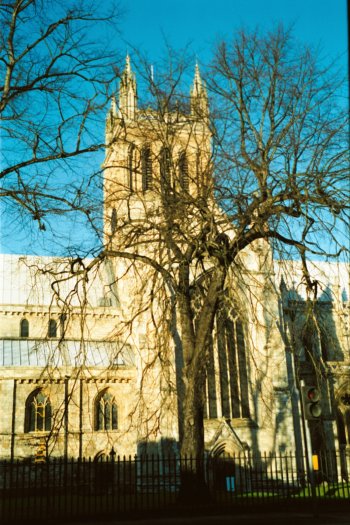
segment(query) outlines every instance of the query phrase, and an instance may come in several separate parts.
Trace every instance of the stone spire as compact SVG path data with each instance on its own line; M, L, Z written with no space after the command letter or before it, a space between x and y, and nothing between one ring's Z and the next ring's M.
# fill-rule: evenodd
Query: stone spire
M137 91L135 74L132 71L131 67L130 58L127 53L126 60L126 65L121 77L119 91L119 117L122 118L131 120L135 118L135 114L137 109Z
M206 119L209 115L209 109L207 93L205 85L200 75L198 63L196 63L195 70L193 85L190 94L191 114L198 118L202 118Z

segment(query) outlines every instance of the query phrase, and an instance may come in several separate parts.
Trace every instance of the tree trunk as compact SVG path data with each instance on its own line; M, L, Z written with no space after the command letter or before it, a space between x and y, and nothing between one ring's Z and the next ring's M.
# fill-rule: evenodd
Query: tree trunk
M209 336L212 332L218 298L224 286L226 272L218 267L213 274L208 290L201 309L196 319L196 330L194 330L194 323L192 311L188 307L188 302L183 301L180 305L182 336L184 361L183 378L184 390L181 396L182 416L180 440L181 468L181 488L180 497L183 501L190 500L208 498L209 494L205 479L204 450L204 416L207 344ZM181 308L184 303L186 308Z
M180 441L181 467L181 488L179 498L182 504L190 503L196 500L199 501L207 500L209 503L209 492L205 478L204 451L204 424L203 422L205 393L205 366L200 366L196 369L193 365L185 368L184 373L184 380L185 388L182 413L183 417L182 428L182 435Z

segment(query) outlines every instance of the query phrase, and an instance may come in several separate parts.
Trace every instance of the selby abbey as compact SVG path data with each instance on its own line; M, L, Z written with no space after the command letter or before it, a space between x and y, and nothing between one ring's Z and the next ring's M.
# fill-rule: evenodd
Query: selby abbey
M224 214L215 203L208 102L205 85L196 66L187 110L180 110L177 104L160 103L156 109L138 108L136 79L128 56L120 83L118 100L113 100L106 122L106 154L104 164L104 246L109 255L100 260L8 255L1 255L0 343L0 458L26 459L44 453L53 457L99 457L113 450L119 455L145 453L166 454L176 452L181 430L181 409L177 399L182 387L181 335L178 330L176 297L170 284L172 272L180 271L170 256L199 234L201 217L210 210L213 219L230 236L232 228ZM311 276L319 285L311 316L300 261L275 260L267 241L254 241L241 255L226 284L225 295L216 315L206 355L204 426L205 451L210 455L231 454L249 450L253 452L279 452L303 450L303 385L315 386L319 394L318 408L309 421L313 449L345 447L350 452L350 363L349 274L345 263L310 262ZM193 264L193 304L200 303L211 258L201 253Z

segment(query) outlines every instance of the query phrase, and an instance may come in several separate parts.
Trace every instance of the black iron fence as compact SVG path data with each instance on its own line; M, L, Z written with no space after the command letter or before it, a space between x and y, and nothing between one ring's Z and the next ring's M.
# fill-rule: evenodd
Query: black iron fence
M0 461L0 522L21 522L38 519L131 514L174 509L180 506L199 507L220 505L220 509L241 506L275 505L293 501L294 505L312 500L325 500L350 501L350 455L344 450L322 452L313 458L310 472L305 457L293 454L264 454L254 455L247 453L234 456L207 457L201 460L174 456L165 457L153 456L117 457L113 455L96 460L86 459L48 459L39 463L34 461ZM185 474L191 478L193 484L199 483L200 489L204 491L202 498L192 497L193 485L184 485Z

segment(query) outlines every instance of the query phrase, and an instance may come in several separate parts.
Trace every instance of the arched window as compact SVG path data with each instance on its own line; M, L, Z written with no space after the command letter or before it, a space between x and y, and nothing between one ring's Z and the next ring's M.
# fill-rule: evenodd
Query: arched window
M29 337L29 323L27 319L22 319L20 323L20 337L27 338Z
M229 315L225 308L222 308L217 315L216 320L216 335L210 342L208 349L207 372L207 390L206 417L211 418L221 417L232 418L250 418L248 377L246 350L242 322L236 317Z
M97 396L95 404L95 430L101 431L116 430L118 427L118 414L117 405L114 397L109 390L105 390Z
M189 187L188 161L187 157L185 152L181 152L179 156L178 166L179 168L179 178L180 186L182 190L188 191Z
M152 188L152 161L151 150L150 146L147 145L142 148L141 155L142 182L142 191L146 191Z
M205 194L205 179L202 164L200 151L197 151L196 156L196 179L197 179L196 183L198 190L198 195L200 196L204 196Z
M135 192L137 189L137 183L136 162L136 150L134 145L129 146L128 159L128 180L129 188L130 192Z
M117 213L115 208L113 208L111 216L111 234L113 235L115 233L117 225Z
M48 337L51 338L56 338L57 336L57 324L56 320L52 319L49 320L48 329Z
M50 431L52 422L52 412L50 400L46 394L41 390L36 390L27 398L25 416L25 432L33 432Z
M171 171L171 160L170 149L163 147L160 153L160 169L161 183L163 191L168 192L173 188L173 183Z

